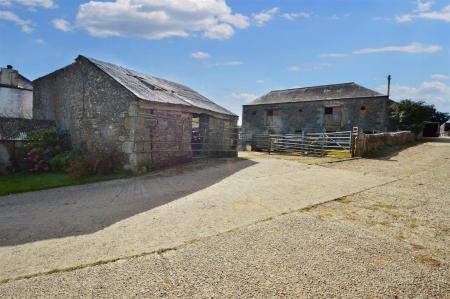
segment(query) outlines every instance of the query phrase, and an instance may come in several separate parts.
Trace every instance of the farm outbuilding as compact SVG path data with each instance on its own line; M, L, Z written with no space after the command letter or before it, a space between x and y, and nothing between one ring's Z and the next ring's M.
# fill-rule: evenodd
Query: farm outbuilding
M15 118L21 118L32 119L32 109L33 89L32 82L22 75L10 65L0 68L0 117Z
M237 124L238 116L184 85L147 75L112 64L83 56L79 56L74 63L34 81L34 92L33 111L35 119L54 120L58 128L69 131L74 146L83 145L99 145L124 152L127 157L127 167L136 172L143 172L191 160L196 157L233 157L237 155Z
M365 132L371 132L386 131L388 127L388 111L391 101L388 96L354 83L339 84L272 91L248 104L243 106L243 114L242 131L249 137L256 134L298 134L314 132L325 132L350 131L354 127L358 127Z

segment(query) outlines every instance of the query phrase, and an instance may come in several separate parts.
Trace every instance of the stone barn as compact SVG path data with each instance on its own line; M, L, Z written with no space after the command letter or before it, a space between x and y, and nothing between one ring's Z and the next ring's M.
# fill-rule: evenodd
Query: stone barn
M272 91L248 104L243 106L243 113L242 132L250 136L254 134L297 134L315 132L349 131L354 127L358 127L366 132L385 131L389 126L387 118L389 105L391 101L387 96L354 83L339 84Z
M34 88L33 111L35 119L55 121L57 127L69 131L74 146L85 145L89 146L97 145L118 150L126 154L127 160L127 167L135 172L143 172L191 160L196 157L237 157L237 140L238 136L237 125L238 116L220 106L186 86L166 80L146 75L112 64L83 56L79 56L74 63L38 79L33 82Z

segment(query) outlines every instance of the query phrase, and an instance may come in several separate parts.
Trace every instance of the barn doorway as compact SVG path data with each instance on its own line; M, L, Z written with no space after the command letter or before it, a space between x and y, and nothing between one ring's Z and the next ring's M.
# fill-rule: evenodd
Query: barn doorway
M440 124L436 122L425 122L423 125L423 137L439 137L440 128Z
M341 107L337 106L330 106L328 107L324 107L324 121L323 125L326 131L328 132L339 131L341 130L342 112Z
M192 153L194 158L202 158L208 156L207 133L207 120L208 116L200 114L193 114L192 121L192 134L191 143Z

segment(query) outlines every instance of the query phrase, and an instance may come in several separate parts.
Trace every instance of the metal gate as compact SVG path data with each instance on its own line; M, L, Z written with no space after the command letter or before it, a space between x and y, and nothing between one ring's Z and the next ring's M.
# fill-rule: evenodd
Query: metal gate
M253 135L251 141L252 149L271 152L285 152L309 155L323 155L337 151L342 152L351 153L352 143L352 131L342 131L344 132L320 133L294 134L269 135L265 134Z

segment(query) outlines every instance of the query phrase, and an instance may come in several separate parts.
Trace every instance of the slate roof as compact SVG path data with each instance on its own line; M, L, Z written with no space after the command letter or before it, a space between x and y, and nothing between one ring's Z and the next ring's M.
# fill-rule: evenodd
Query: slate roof
M308 87L272 91L265 95L249 103L248 105L268 104L279 103L299 102L318 101L348 99L374 97L385 96L385 95L364 87L353 82L349 83Z
M215 103L188 87L180 84L163 79L147 75L106 62L101 61L96 59L79 55L78 59L82 58L86 59L95 65L142 100L146 100L154 102L179 105L195 107L206 110L232 116L237 116L237 115Z

